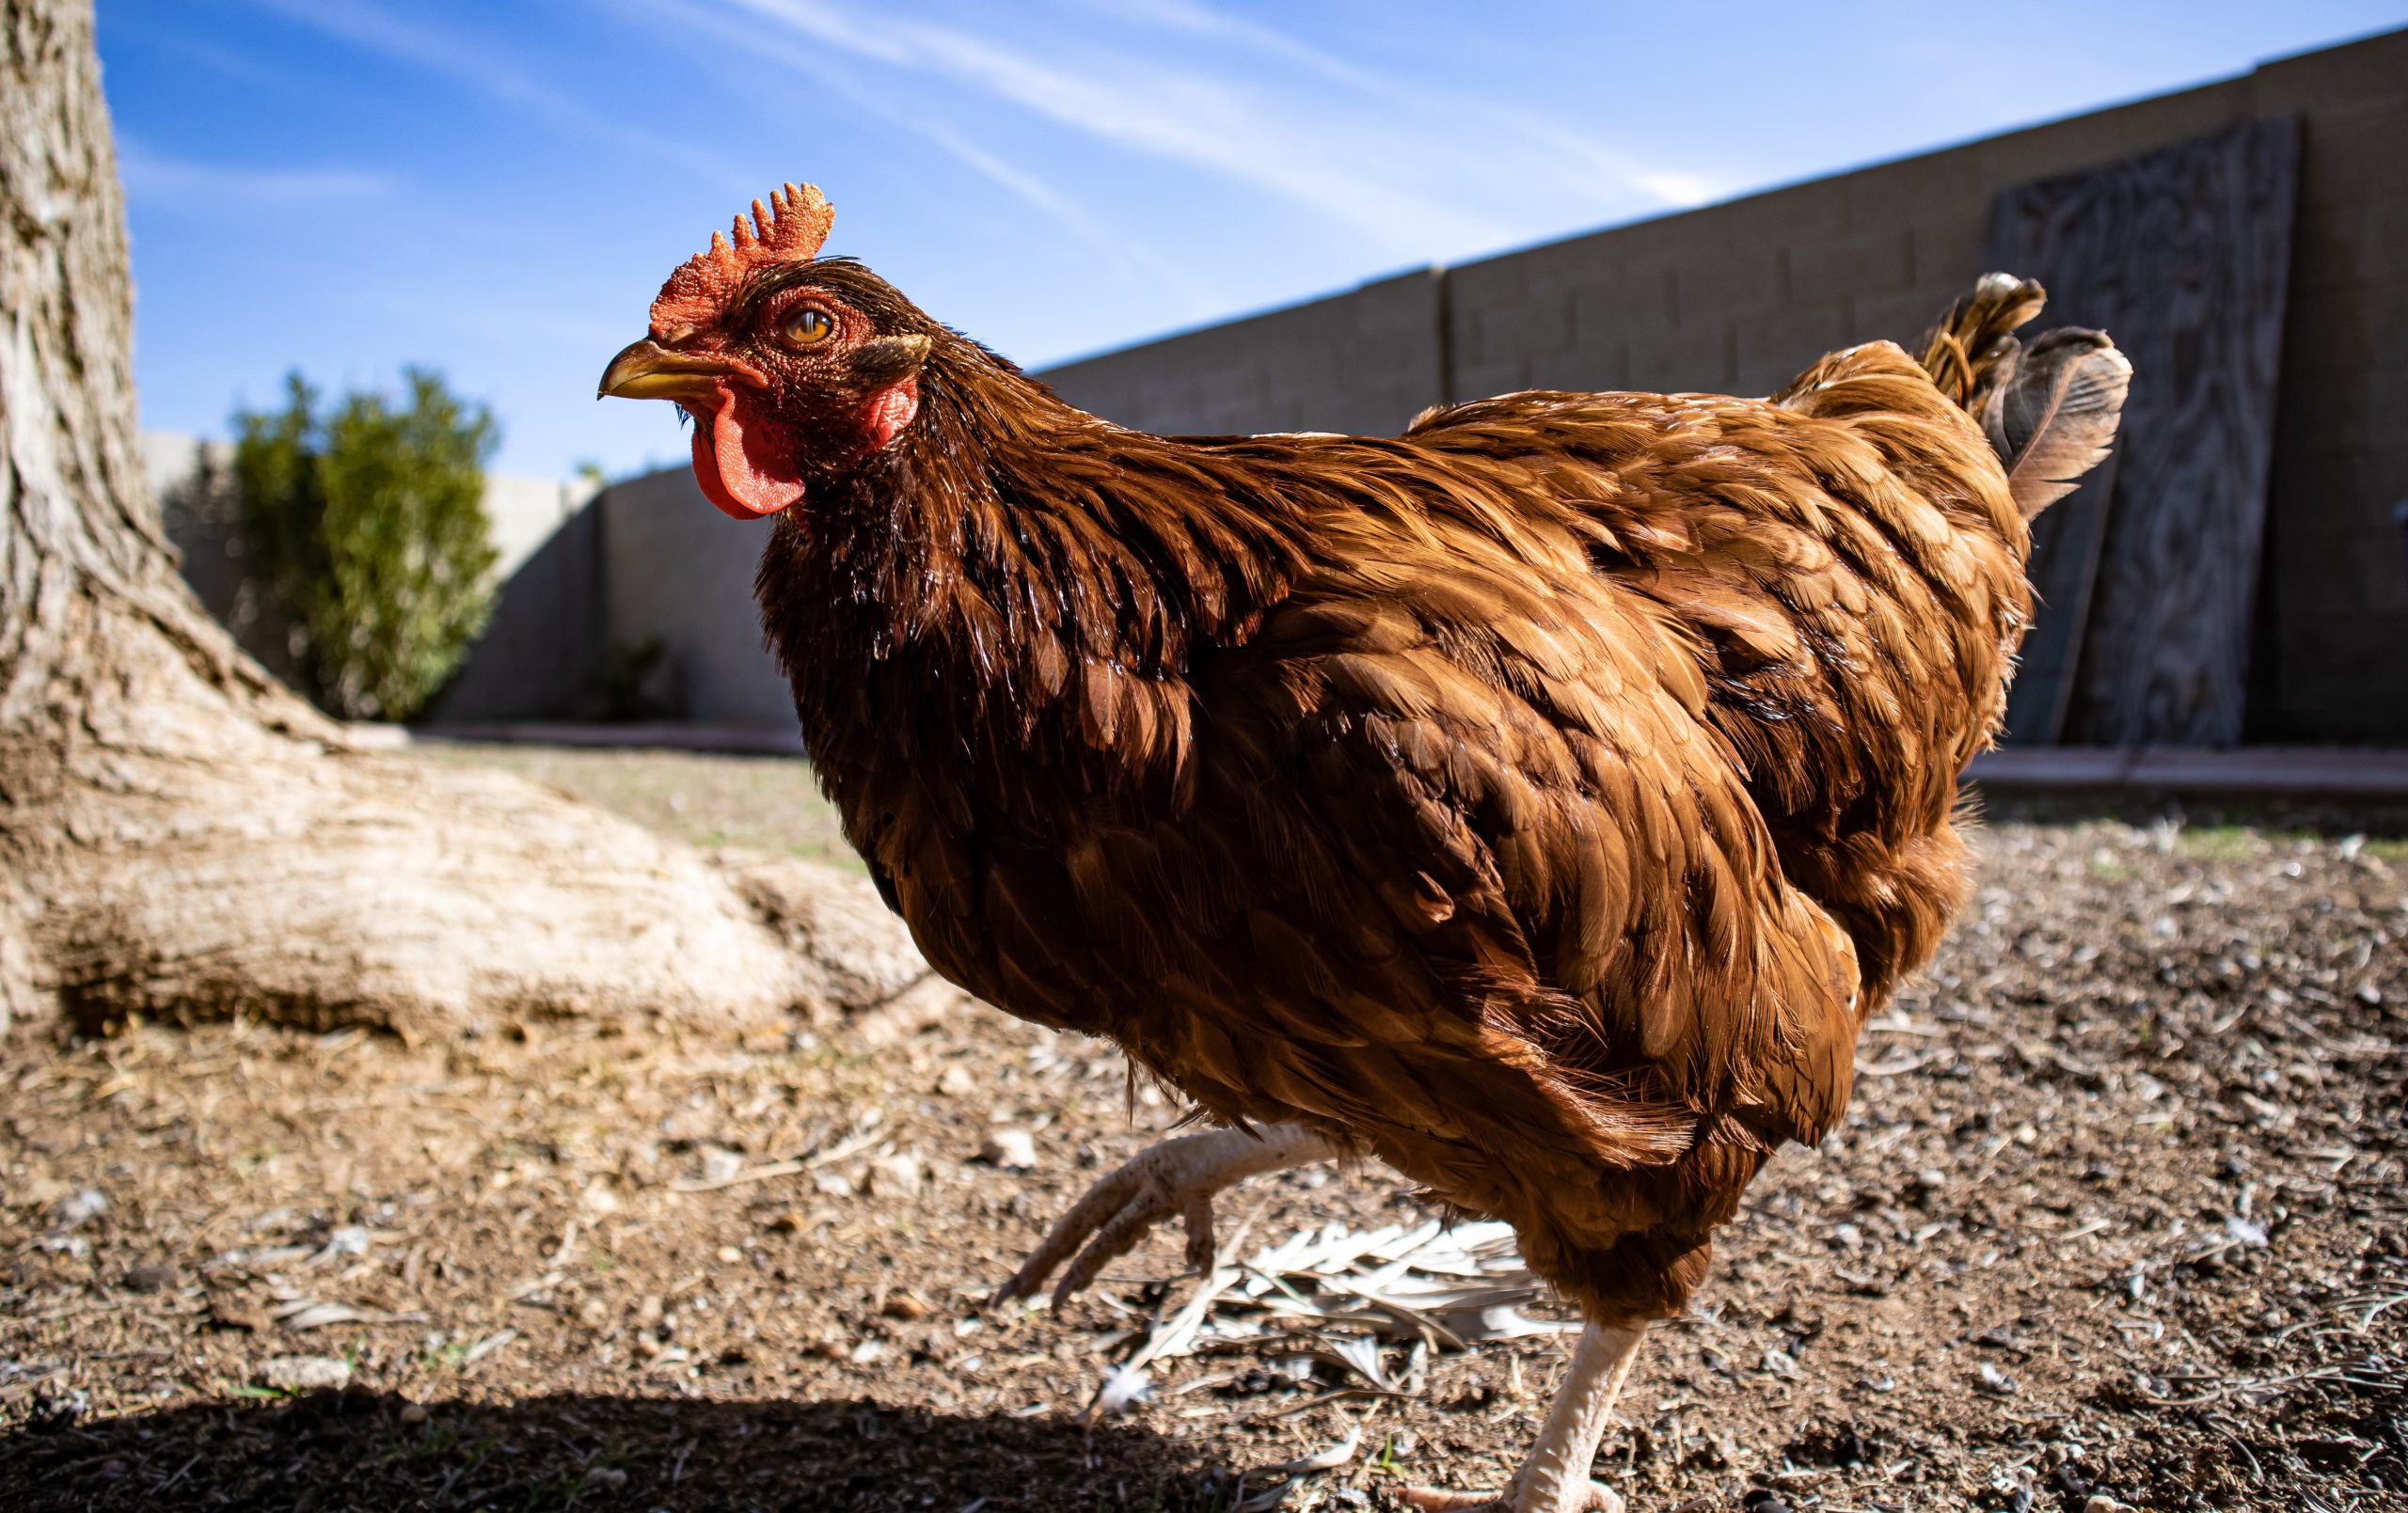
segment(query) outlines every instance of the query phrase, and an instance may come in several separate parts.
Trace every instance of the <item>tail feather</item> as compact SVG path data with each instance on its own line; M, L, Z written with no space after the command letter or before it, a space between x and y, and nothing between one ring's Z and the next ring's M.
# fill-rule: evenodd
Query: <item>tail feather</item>
M2130 361L2100 333L2068 327L2045 333L2020 354L2014 371L1990 387L1978 417L2005 466L2013 497L2027 521L2070 492L2090 470L2105 460L2112 447L2131 374Z
M1954 302L1925 339L1922 364L1942 392L1970 412L1979 415L1981 400L1995 384L1999 363L2012 360L2020 346L2012 334L2037 315L2045 303L2045 292L2037 282L1995 273L1984 275L1971 293Z
M2131 374L2130 363L2103 333L2070 327L2049 331L2026 346L2013 333L2039 313L2046 294L2038 283L1994 273L1984 276L1972 292L1954 304L1925 339L1923 364L1938 387L1980 422L2005 468L2012 496L2027 521L2073 490L2083 476L2105 458L2112 446Z

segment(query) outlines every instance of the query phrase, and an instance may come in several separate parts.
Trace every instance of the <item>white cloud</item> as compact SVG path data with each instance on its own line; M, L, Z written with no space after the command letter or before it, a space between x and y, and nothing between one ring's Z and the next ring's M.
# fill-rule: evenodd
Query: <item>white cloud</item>
M733 187L737 181L723 161L678 142L627 127L588 108L572 96L498 60L499 42L452 35L404 19L369 0L251 0L252 4L287 20L390 59L438 73L541 121L557 132L654 157Z
M1194 305L1202 298L1195 278L1124 229L1107 227L1078 202L1035 173L1008 162L971 140L964 132L929 114L899 106L885 91L863 87L850 69L829 67L829 59L801 42L763 36L721 12L682 0L618 0L682 29L719 39L711 56L740 59L745 70L766 59L811 79L816 86L837 92L857 107L923 138L975 173L1043 213L1118 273L1142 276ZM860 37L855 49L881 56L876 38ZM729 99L754 99L752 91L731 90Z
M1554 210L1538 230L1625 211L1692 205L1723 191L1712 178L1645 164L1582 132L1529 117L1507 102L1447 95L1379 75L1265 25L1187 0L1136 0L1050 35L1039 14L1022 8L983 13L998 20L976 30L817 0L732 0L737 7L817 46L952 87L965 87L1033 116L1133 151L1196 167L1347 223L1385 244L1386 255L1436 259L1493 248L1530 232L1534 206ZM1118 48L1105 39L1115 27L1139 34Z
M136 200L202 202L244 208L289 207L328 201L379 198L396 189L395 181L386 176L341 168L262 167L204 163L155 153L135 140L120 136L118 147L119 172L129 197Z

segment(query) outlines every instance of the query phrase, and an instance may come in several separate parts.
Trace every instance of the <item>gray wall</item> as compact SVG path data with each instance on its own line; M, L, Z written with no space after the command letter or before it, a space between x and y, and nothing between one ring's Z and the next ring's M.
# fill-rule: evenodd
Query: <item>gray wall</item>
M1441 275L1426 269L1364 285L1350 293L1179 335L1039 374L1069 401L1129 427L1159 433L1206 434L1309 430L1354 433L1394 433L1432 401L1443 383Z
M1766 392L1827 350L1878 337L1910 339L1980 272L1991 197L2012 184L2130 155L2256 116L2298 115L2304 152L2257 667L2253 670L2252 739L2408 742L2408 547L2390 512L2408 486L2408 31L2267 64L2243 77L1875 167L1448 269L1402 276L1334 297L1059 367L1041 375L1072 402L1124 423L1172 433L1328 430L1393 433L1426 404L1529 387Z
M589 718L600 714L598 684L611 644L601 592L604 580L602 510L590 503L536 547L500 589L486 628L456 673L421 714L421 719L448 724Z
M731 520L708 503L685 466L610 485L534 553L504 588L488 630L425 717L436 725L483 725L534 720L586 721L629 717L628 698L641 694L644 718L664 717L703 725L791 731L794 719L790 692L766 650L751 587L770 523ZM628 659L648 643L657 643L661 660L638 689L626 684Z
M701 724L792 729L796 717L790 689L767 651L752 589L754 573L773 525L768 520L738 522L706 501L688 467L655 473L608 489L600 500L604 543L604 593L610 636L630 645L657 638L668 652L663 672L668 701L680 717Z

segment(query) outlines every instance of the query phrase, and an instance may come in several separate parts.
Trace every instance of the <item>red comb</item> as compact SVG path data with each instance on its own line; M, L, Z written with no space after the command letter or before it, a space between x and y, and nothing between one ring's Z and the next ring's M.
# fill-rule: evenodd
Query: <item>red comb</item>
M726 234L714 232L709 249L678 267L664 285L649 311L653 335L659 339L712 322L741 280L757 268L786 261L808 260L816 255L832 223L832 210L815 185L788 183L771 196L768 205L753 199L750 218L738 213L733 223L733 244Z

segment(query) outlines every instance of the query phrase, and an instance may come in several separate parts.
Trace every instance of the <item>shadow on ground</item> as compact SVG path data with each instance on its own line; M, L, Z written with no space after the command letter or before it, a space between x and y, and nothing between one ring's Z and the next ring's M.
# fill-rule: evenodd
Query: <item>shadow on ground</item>
M1199 1509L1229 1504L1235 1489L1209 1467L1210 1442L1169 1441L1147 1430L1105 1426L1091 1433L1060 1417L960 1416L853 1401L705 1400L554 1395L514 1404L427 1403L352 1389L271 1401L227 1402L77 1423L55 1414L0 1438L0 1508L448 1509L935 1510L952 1513L983 1500L982 1513L1026 1509Z

